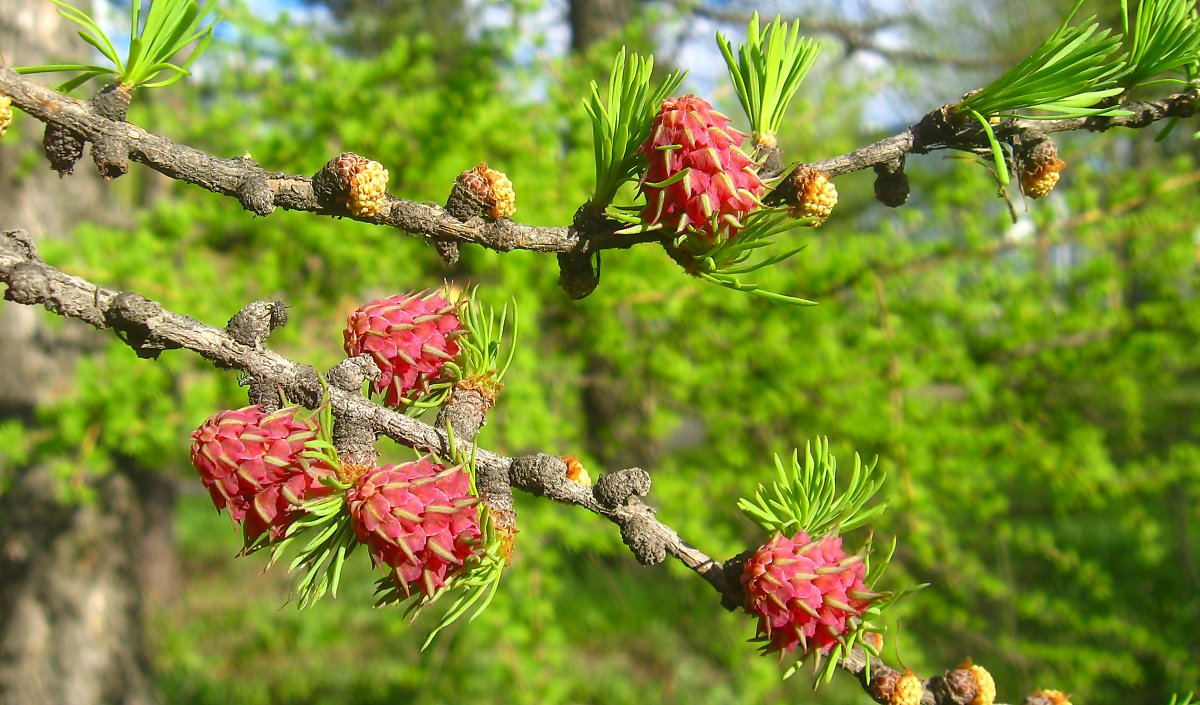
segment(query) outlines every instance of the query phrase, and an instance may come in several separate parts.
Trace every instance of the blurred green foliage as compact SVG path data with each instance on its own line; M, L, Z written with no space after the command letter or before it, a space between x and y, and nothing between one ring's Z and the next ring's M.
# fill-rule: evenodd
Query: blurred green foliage
M431 247L385 228L288 212L255 219L234 202L136 169L120 196L139 207L136 228L120 231L89 227L41 248L48 262L98 283L137 290L173 309L219 326L248 300L279 297L290 304L292 323L269 341L282 353L323 369L340 359L343 316L369 298L470 278L495 305L514 295L521 310L522 338L503 394L480 441L496 451L580 454L592 475L637 463L651 472L661 518L702 549L723 559L765 539L734 505L772 475L771 457L824 433L847 466L854 450L879 458L890 508L875 527L878 537L900 537L890 581L933 585L894 607L885 653L922 673L941 672L970 656L995 674L1002 700L1018 701L1033 688L1059 688L1090 704L1161 701L1200 682L1200 550L1200 326L1195 145L1181 129L1161 144L1147 131L1069 136L1059 141L1071 167L1053 197L1027 207L1015 226L981 163L931 158L910 161L913 202L894 212L872 203L869 173L840 178L841 203L826 227L797 234L809 249L759 277L765 287L821 301L805 311L736 294L688 278L653 246L606 252L601 286L583 302L569 302L557 288L554 257L464 248L461 264L446 274ZM240 542L197 485L179 506L178 528L187 584L152 626L155 665L165 702L212 703L670 703L867 702L848 677L813 697L803 674L789 681L752 647L753 620L721 610L712 589L677 565L640 568L621 545L615 527L587 513L519 495L518 553L490 610L472 625L455 626L423 654L417 650L436 618L407 625L398 610L372 610L370 568L357 560L339 598L302 613L284 605L289 581L280 568L260 575L261 561L232 559ZM390 192L417 200L443 201L456 174L484 159L513 179L521 223L565 224L591 191L590 144L581 99L590 79L603 80L611 54L567 61L519 61L519 23L458 38L450 68L435 62L448 37L409 33L364 58L322 41L313 27L222 11L237 33L214 46L199 79L135 102L129 120L218 155L250 154L266 168L310 174L343 149L381 160L391 173ZM17 463L36 458L58 468L66 492L84 492L83 476L127 462L187 474L187 434L212 412L246 403L234 377L175 351L149 364L115 341L77 367L78 390L40 413L40 430L0 424L0 441ZM800 93L780 134L785 153L801 160L828 156L860 145L864 86L827 54ZM732 91L711 95L734 116Z

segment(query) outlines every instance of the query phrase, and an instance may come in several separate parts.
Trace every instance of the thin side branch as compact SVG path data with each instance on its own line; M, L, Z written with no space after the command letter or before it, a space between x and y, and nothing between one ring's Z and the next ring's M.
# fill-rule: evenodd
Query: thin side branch
M225 330L168 310L135 292L110 289L67 274L43 262L23 230L0 233L0 281L8 285L3 298L16 303L41 306L58 315L79 319L101 330L110 329L141 357L156 358L165 350L189 349L220 368L240 370L250 378L251 385L284 391L288 397L311 407L319 404L323 386L316 370L263 347L239 342ZM683 541L675 531L655 518L653 509L639 500L649 490L650 476L637 468L610 474L610 480L601 480L594 489L567 480L565 463L554 455L540 454L511 458L481 448L476 450L476 461L481 473L529 493L585 508L617 524L634 554L643 563L656 563L671 555L706 579L719 592L726 603L741 604L740 584L725 579L723 564ZM386 436L405 446L450 457L450 443L446 431L377 404L356 393L332 383L327 387L335 417L352 419L376 437ZM471 445L458 438L458 446L469 453Z

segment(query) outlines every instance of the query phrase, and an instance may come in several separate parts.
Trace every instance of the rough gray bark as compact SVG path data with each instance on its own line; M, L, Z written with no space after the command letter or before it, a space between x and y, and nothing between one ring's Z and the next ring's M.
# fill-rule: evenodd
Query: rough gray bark
M134 484L126 474L114 474L95 482L96 500L85 507L63 506L55 496L58 483L44 468L19 474L20 483L0 500L3 529L0 547L0 705L38 705L120 703L124 705L149 705L156 702L142 643L141 602L136 580L138 536L145 530L145 519Z
M161 601L171 594L176 574L172 526L173 486L162 474L137 472L134 463L121 462L122 472L90 480L95 502L65 504L57 493L62 484L43 467L19 468L16 484L0 497L0 705L89 705L103 703L142 705L157 702L141 637L146 593ZM51 332L45 313L26 307L0 306L0 419L11 416L33 425L36 408L71 394L73 361L102 345L83 323L72 322ZM63 182L41 161L33 170L17 168L20 160L41 152L42 125L26 116L17 116L19 123L0 143L0 210L8 226L23 227L39 237L68 237L73 225L104 212L106 194L95 170L87 162ZM0 64L17 65L86 57L76 37L50 3L21 0L0 0Z
M41 153L42 125L19 115L20 124L0 142L0 213L4 214L7 227L21 227L34 234L63 233L96 208L101 196L100 181L94 174L81 174L65 184L43 164L22 175L17 165L25 155ZM82 326L73 325L51 336L46 334L45 318L30 310L7 306L0 310L0 416L22 415L36 405L61 396L71 388L70 376L64 373L82 343L95 344ZM0 64L39 64L69 56L72 33L65 31L64 23L52 4L25 0L0 0Z

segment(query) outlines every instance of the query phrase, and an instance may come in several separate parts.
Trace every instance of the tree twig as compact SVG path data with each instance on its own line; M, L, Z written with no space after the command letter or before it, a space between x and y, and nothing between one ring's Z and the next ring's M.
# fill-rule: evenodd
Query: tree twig
M570 226L544 227L525 225L506 219L492 221L479 217L462 221L440 206L389 196L386 207L375 217L355 217L337 203L322 203L314 191L311 177L265 170L248 157L222 159L165 138L128 123L108 120L83 102L41 86L7 68L0 68L0 92L10 96L14 105L41 122L60 124L88 141L126 145L129 159L143 164L167 176L240 201L246 209L261 215L268 215L277 207L386 225L434 241L453 241L476 244L498 251L524 250L561 254L590 255L605 249L625 248L662 239L660 234L616 235L617 225L603 218L575 219ZM987 149L988 141L975 123L958 119L946 105L900 132L850 152L813 163L812 168L837 176L894 162L909 153L922 154L944 149L977 152ZM1142 128L1171 117L1190 117L1196 113L1197 89L1193 87L1159 100L1126 104L1129 116L1048 120L1013 119L1001 121L994 129L999 139L1075 130L1105 131L1117 127Z
M450 440L445 430L374 403L343 385L346 362L339 363L329 375L331 384L323 386L314 368L293 361L261 345L261 340L243 344L227 331L171 311L135 292L114 290L65 273L42 261L24 230L0 232L0 281L8 285L3 298L23 305L39 305L58 315L81 320L101 330L111 330L140 357L156 358L167 350L188 349L220 368L233 368L248 375L253 386L285 392L292 400L314 408L327 393L336 419L347 419L374 437L386 436L405 446L450 456ZM512 488L583 508L616 524L626 545L642 565L660 564L669 554L715 588L725 609L736 610L745 602L740 573L749 551L722 562L684 541L676 531L656 518L655 509L641 501L650 489L650 475L637 467L602 475L593 487L570 481L562 458L540 452L511 458L480 448L474 451L481 494ZM879 684L898 673L874 660L868 679L865 654L857 647L838 665L859 680L865 691L882 704ZM929 690L921 702L925 705L963 705L958 700L936 696ZM470 453L470 444L456 438L460 450ZM488 487L485 483L501 483L504 488ZM930 678L931 688L943 675Z

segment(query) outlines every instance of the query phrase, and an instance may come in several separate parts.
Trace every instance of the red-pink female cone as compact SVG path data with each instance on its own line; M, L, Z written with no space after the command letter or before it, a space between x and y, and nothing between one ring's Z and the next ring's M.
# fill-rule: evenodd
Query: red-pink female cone
M749 559L745 565L741 581L746 593L745 610L759 618L758 634L769 641L768 651L790 652L799 647L803 654L817 649L829 651L838 638L851 629L850 619L861 615L877 595L864 586L865 568L860 554L847 555L843 549L842 538L827 536L814 541L803 531L789 539L778 533Z
M383 393L387 405L399 408L412 391L427 392L429 384L439 379L443 364L459 353L459 344L454 340L465 332L457 314L457 307L440 296L409 293L376 300L359 308L350 315L344 334L344 350L351 357L365 353L370 354L382 372L381 378L372 385L374 393Z
M654 119L650 136L640 149L650 163L639 187L648 200L642 218L651 225L660 224L669 231L680 232L692 227L708 242L735 234L742 227L741 218L760 205L759 198L766 188L756 173L757 165L740 148L745 135L728 126L729 119L717 111L704 99L688 94L681 97L666 99ZM665 186L656 185L677 175L686 168L691 170L682 179Z
M300 513L299 504L306 500L327 495L332 490L320 482L320 477L333 477L333 470L324 463L301 457L307 443L318 436L315 423L298 415L299 407L290 407L268 414L256 405L240 409L219 412L204 422L192 435L191 460L218 509L227 511L234 520L242 524L246 539L251 540L269 530L271 539L280 539Z
M415 587L429 598L477 551L481 535L476 507L478 499L470 494L470 476L463 468L448 468L423 459L401 465L390 465L373 469L360 476L347 494L347 504L358 540L366 544L375 563L393 567L396 584L406 595Z

